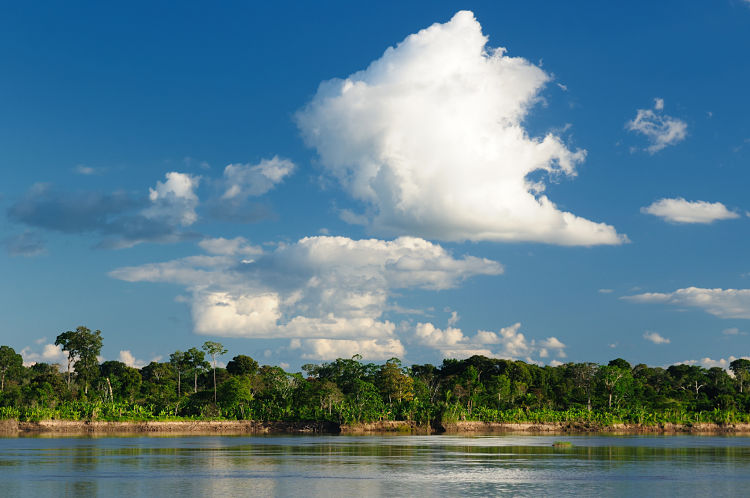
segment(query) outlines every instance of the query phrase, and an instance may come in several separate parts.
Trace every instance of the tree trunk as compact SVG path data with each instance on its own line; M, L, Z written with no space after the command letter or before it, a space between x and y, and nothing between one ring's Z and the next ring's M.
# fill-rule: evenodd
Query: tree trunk
M109 377L106 377L106 378L108 389L109 394L111 402L114 403L113 394L113 392L111 384Z
M4 391L4 386L5 372L3 372L2 375L0 382L0 392Z
M213 376L214 396L214 401L216 404L217 400L216 380L216 374L215 376L216 371L216 367L215 362L214 360Z
M610 392L609 395L608 406L611 410L612 402L612 393Z
M195 370L194 373L194 393L197 393L197 370Z
M178 393L178 399L180 398L181 394L181 373L179 369L178 370L178 387L177 385Z

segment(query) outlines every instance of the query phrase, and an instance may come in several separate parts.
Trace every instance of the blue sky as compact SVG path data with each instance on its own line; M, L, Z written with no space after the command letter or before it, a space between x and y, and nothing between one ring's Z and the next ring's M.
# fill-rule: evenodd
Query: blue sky
M433 362L477 353L544 363L625 359L659 366L680 362L725 366L750 347L750 274L747 188L750 183L750 65L744 63L750 43L750 3L744 0L620 4L536 2L324 3L264 5L138 2L122 5L44 3L0 6L0 245L0 341L22 351L26 361L59 361L54 336L82 324L104 332L103 356L137 365L210 340L221 340L230 350L289 368L359 353L375 362L399 355L407 363Z

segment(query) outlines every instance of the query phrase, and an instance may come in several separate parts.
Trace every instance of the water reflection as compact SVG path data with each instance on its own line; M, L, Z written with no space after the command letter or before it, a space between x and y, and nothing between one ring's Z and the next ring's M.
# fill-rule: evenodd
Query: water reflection
M743 494L750 478L750 439L742 437L672 436L554 436L502 436L480 437L440 436L306 436L224 437L208 437L0 438L0 478L3 495L138 496L168 495L317 496L419 496L512 494L517 495L570 495ZM552 442L561 438L572 443L573 447L553 448Z

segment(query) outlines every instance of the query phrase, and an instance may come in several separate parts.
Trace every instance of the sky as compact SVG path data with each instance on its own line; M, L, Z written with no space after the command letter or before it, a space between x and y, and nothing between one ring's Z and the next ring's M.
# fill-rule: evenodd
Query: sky
M230 349L224 361L240 353L296 372L301 365L361 354L365 361L381 362L397 356L407 365L480 354L550 365L618 358L659 366L681 363L723 367L750 352L750 202L746 199L750 178L750 2L746 0L680 1L657 2L387 2L357 5L350 2L250 3L142 2L112 5L90 2L5 3L0 13L0 342L16 348L28 363L63 361L54 337L80 325L103 331L102 358L140 366L213 339Z

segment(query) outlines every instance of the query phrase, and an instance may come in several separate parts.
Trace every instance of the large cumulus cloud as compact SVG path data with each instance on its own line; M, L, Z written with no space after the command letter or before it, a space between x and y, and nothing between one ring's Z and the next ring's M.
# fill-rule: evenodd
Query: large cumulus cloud
M323 165L353 197L368 205L368 222L374 232L384 234L410 234L441 240L534 241L565 245L618 244L627 239L609 225L593 222L559 209L544 193L545 183L529 178L530 173L575 176L576 165L585 159L585 150L570 150L555 134L531 138L522 125L531 107L539 100L539 91L551 77L538 67L521 58L506 56L504 48L491 49L472 13L463 11L444 24L436 24L408 37L362 71L345 78L323 82L311 102L296 115L306 143L316 149Z
M405 351L396 334L396 325L382 316L392 303L394 290L412 288L438 290L456 287L465 279L478 275L496 275L502 273L503 267L495 261L469 256L456 258L439 245L418 238L403 237L390 241L374 239L355 240L344 237L306 237L292 244L280 245L266 254L242 239L212 239L200 244L208 253L171 261L117 269L110 276L126 281L168 282L184 285L191 295L189 299L196 333L229 337L266 338L286 338L306 346L306 354L328 359L330 355L352 351L372 360L400 355Z

